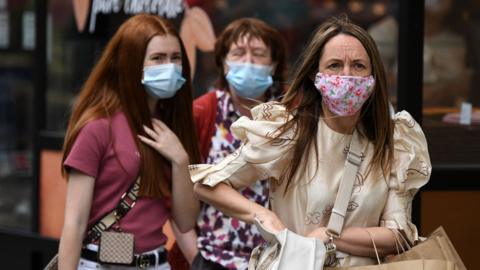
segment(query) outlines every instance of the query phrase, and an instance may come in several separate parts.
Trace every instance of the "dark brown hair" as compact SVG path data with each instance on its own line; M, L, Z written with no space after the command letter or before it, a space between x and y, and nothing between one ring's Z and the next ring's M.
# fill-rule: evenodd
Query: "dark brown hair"
M63 153L63 162L66 159L81 129L89 122L101 118L108 118L116 112L120 110L125 114L141 157L140 175L141 179L140 195L154 197L169 196L171 184L165 170L169 169L169 163L156 151L139 140L136 135L140 134L148 137L143 130L143 125L152 127L151 116L147 102L147 94L141 82L143 66L147 46L153 37L169 35L175 36L179 40L182 56L182 75L187 81L174 97L167 99L160 99L157 104L156 117L160 118L178 137L189 155L191 163L198 163L200 159L196 134L192 130L193 125L192 102L192 91L188 58L182 42L174 28L168 21L157 16L144 14L132 17L123 23L109 42L99 60L83 86L73 108L65 139ZM62 166L62 174L68 173Z
M288 111L295 116L279 129L283 132L291 128L295 128L295 141L293 159L284 171L279 182L284 180L288 181L286 185L285 193L291 185L295 175L297 180L302 178L306 169L308 160L303 160L304 156L308 159L312 143L318 155L316 139L319 118L323 115L321 103L323 98L315 87L313 79L318 70L318 64L323 52L323 48L328 41L339 34L351 35L360 41L370 57L373 75L375 79L375 87L372 94L362 107L359 121L363 127L360 131L374 146L374 154L368 171L381 169L383 173L390 168L391 161L393 157L393 123L390 117L384 68L375 43L368 33L363 29L344 18L339 19L334 18L319 26L313 35L299 62L299 65L294 75L293 80L282 101Z
M286 47L285 42L281 34L274 28L259 19L251 18L242 18L229 23L217 39L215 45L215 62L217 67L218 73L217 87L220 89L228 89L228 83L225 77L224 62L232 44L238 42L243 37L247 35L250 38L257 38L261 40L270 48L271 52L272 62L276 64L276 68L272 77L274 82L282 84L286 83ZM278 97L282 92L283 87L280 85L275 85L273 96Z

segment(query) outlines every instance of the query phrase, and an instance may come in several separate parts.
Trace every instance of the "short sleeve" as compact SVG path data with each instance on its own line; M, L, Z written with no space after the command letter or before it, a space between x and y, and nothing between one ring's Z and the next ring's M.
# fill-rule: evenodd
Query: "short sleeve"
M389 188L387 202L382 215L381 222L381 226L401 230L408 239L412 243L418 239L418 233L416 227L411 221L411 217L412 201L414 196L420 188L428 182L431 174L431 166L426 139L422 129L409 113L403 111L396 114L393 119L395 124L394 137L394 156L388 183Z
M63 164L67 170L74 169L93 177L96 178L108 145L109 143L109 129L107 120L103 119L99 120L95 120L86 124L80 131L66 159Z
M292 133L290 130L277 137L280 127L291 118L284 107L278 103L274 102L269 102L254 107L251 111L253 120L244 116L240 118L232 124L231 129L235 136L243 142L240 148L215 165L205 164L192 165L189 167L191 178L193 182L200 182L206 185L213 186L221 182L225 182L237 189L251 185L254 181L270 178L274 178L278 179L288 159L288 150L292 144Z

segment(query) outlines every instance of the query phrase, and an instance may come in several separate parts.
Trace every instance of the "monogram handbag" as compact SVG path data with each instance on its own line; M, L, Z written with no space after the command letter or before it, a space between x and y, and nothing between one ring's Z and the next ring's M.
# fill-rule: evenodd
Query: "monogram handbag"
M129 233L115 232L103 232L101 236L99 244L98 259L100 262L110 264L122 264L129 265L133 263L134 257L134 235Z
M113 232L106 232L109 228L120 220L135 204L140 187L140 177L135 182L126 193L123 194L119 203L113 210L99 221L88 231L83 243L85 245L100 239L99 244L98 260L103 263L114 264L121 264L128 265L132 263L134 259L134 238L133 234L111 231ZM58 255L57 253L45 267L44 270L58 270Z
M361 145L358 132L355 130L351 140L346 160L344 173L330 218L327 229L331 239L325 244L319 239L311 237L305 237L297 234L287 229L275 234L267 230L262 224L260 220L255 219L255 223L262 237L266 240L265 244L257 247L253 250L249 261L248 270L291 270L295 269L304 270L322 270L324 265L334 265L338 262L335 255L336 247L333 240L340 235L344 224L344 219L352 192L356 174L362 162Z

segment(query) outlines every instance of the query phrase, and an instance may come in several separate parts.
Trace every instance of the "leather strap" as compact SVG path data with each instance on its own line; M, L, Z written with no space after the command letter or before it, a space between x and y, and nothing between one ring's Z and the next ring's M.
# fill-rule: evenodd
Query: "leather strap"
M163 249L150 254L144 254L134 255L133 263L129 265L143 268L152 267L156 265L160 265L167 262L167 251ZM84 259L95 262L99 262L98 257L98 252L83 248L81 251L81 257ZM158 256L158 262L156 261Z
M129 190L123 194L119 203L112 211L105 216L99 221L88 231L86 236L83 242L84 245L95 241L100 238L102 232L107 230L114 224L119 221L122 217L126 215L129 210L134 207L139 192L140 186L140 178L139 176Z
M337 195L327 227L327 232L336 237L340 236L344 223L345 215L347 211L357 173L363 160L361 144L357 129L355 129L349 146L349 149L345 163L345 167L344 172Z

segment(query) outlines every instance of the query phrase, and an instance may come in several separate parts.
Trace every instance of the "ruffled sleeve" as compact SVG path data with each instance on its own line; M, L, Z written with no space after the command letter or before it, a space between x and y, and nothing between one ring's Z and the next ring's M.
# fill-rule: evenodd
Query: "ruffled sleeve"
M232 124L231 129L235 136L242 141L242 145L234 152L216 165L206 164L198 164L188 166L193 183L200 182L206 185L213 186L221 182L225 182L238 189L249 185L256 181L272 177L278 179L282 169L288 160L287 152L291 145L293 132L289 130L276 139L272 139L278 135L278 129L290 119L290 115L286 111L285 107L275 102L269 102L254 107L251 111L253 120L245 116L240 118Z
M412 243L418 239L418 235L416 227L411 221L412 200L417 191L428 182L431 174L431 166L426 139L422 129L409 113L403 111L396 114L393 118L395 123L394 138L394 156L390 176L388 180L389 191L386 205L383 212L381 220L381 226L400 230L408 239Z

